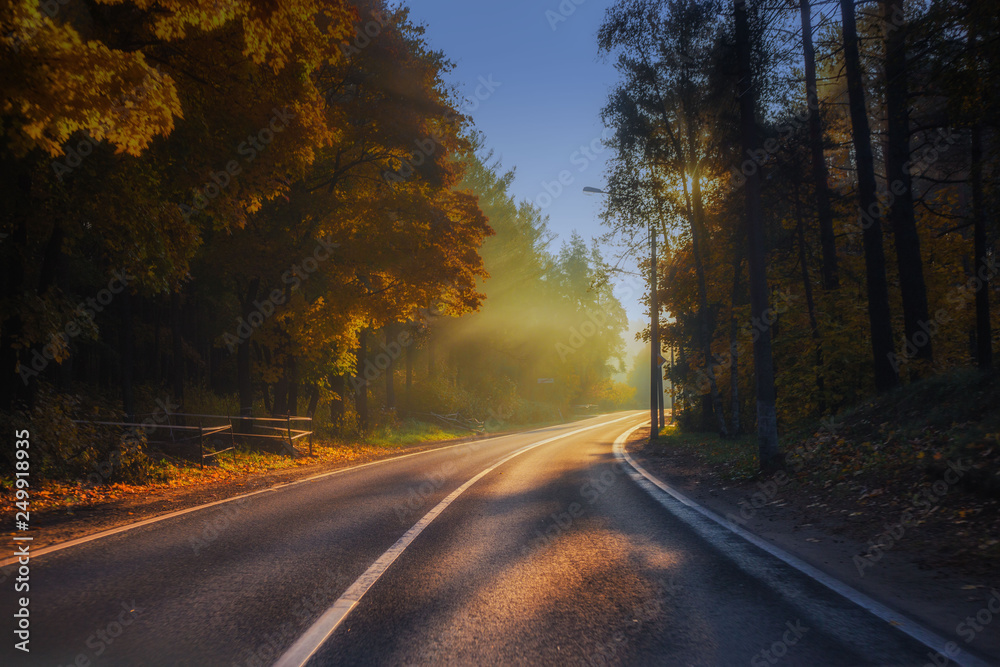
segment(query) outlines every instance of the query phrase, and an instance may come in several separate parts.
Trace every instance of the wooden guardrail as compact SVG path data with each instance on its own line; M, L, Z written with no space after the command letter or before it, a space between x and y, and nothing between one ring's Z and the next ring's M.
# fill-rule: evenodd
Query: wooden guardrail
M274 431L277 433L272 436L264 434L253 434L253 437L268 437L286 440L292 454L296 453L295 441L304 437L308 437L308 455L313 456L313 438L314 430L292 429L292 422L312 422L312 417L287 416L274 418L242 417L237 419L251 419L251 428L255 427L261 429ZM277 424L283 423L284 426L259 425L255 422L265 422Z
M170 435L170 444L182 443L186 440L192 441L197 440L198 450L197 460L202 468L204 465L204 460L225 452L233 450L235 446L205 454L204 449L205 439L223 432L231 431L231 424L206 428L201 425L193 426L154 423L147 423L83 420L72 420L72 423L119 427L126 432L130 430L148 432L154 432L158 430L166 430ZM174 431L191 432L192 435L179 438L175 437ZM149 442L165 444L166 440L148 439Z
M313 456L313 439L314 431L300 428L292 428L293 423L304 422L312 423L313 419L309 417L291 415L270 418L249 416L217 415L186 413L170 413L170 417L176 417L204 419L225 419L229 424L234 442L237 437L250 439L273 440L279 440L287 443L287 450L290 455L296 455L295 441L304 437L308 438L308 455ZM274 434L266 433L252 433L254 428L275 432Z
M309 457L313 455L313 430L299 427L304 421L311 426L312 418L290 415L283 417L268 418L248 416L219 415L171 412L164 414L152 415L157 419L141 422L73 420L74 423L117 427L126 431L145 432L150 443L161 445L182 445L186 442L197 442L198 452L196 459L202 467L205 460L235 449L238 439L246 440L280 441L289 455L294 456L300 452L295 445L298 440L307 437ZM206 440L225 433L229 435L229 447L205 453ZM168 438L151 438L148 434L165 431ZM176 424L177 418L182 421L197 420L198 425ZM225 424L203 425L205 420L225 421ZM266 431L268 433L253 433L254 429ZM246 428L237 433L236 425Z

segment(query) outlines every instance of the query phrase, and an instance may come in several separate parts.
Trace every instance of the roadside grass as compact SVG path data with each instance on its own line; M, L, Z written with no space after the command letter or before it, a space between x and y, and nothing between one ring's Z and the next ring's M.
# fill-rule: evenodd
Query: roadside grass
M385 448L398 448L424 442L434 442L466 437L476 435L470 431L411 419L401 420L398 424L388 424L380 427L365 439L365 444Z
M713 433L686 432L680 429L676 423L672 423L661 429L658 444L652 446L647 450L654 454L672 449L681 450L694 454L701 462L712 467L723 480L732 481L748 480L754 477L757 471L756 438L752 435L743 435L733 438L722 438Z

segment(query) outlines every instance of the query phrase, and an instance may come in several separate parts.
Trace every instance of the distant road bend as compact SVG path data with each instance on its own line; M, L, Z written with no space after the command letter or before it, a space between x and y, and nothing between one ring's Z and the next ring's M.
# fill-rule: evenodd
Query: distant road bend
M0 654L3 665L297 665L432 664L475 665L537 664L788 665L925 665L933 649L801 572L652 487L613 451L614 442L645 422L645 413L631 411L437 449L322 475L32 558L31 585L32 640L30 656L14 651L9 638ZM10 619L15 604L10 592L2 600L4 618Z

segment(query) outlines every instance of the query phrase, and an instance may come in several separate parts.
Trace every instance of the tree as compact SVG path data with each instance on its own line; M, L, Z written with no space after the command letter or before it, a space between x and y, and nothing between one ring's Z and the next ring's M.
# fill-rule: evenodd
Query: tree
M0 109L5 127L0 158L15 187L5 193L24 214L11 223L25 232L3 252L29 255L44 246L47 269L35 285L25 283L26 276L12 271L4 288L3 367L4 404L25 395L16 372L26 369L28 347L43 344L60 322L74 317L73 293L91 294L118 271L130 277L125 294L108 307L121 318L93 318L86 334L100 336L98 324L120 333L125 344L103 353L117 356L123 404L130 407L134 316L131 295L149 299L165 290L176 290L184 281L205 229L190 202L220 197L211 217L221 227L238 228L259 203L282 192L288 181L273 178L275 172L300 169L311 159L306 147L330 134L309 111L319 97L310 77L321 61L331 59L329 47L348 36L355 12L344 2L303 0L268 9L251 2L233 2L222 12L210 1L176 4L168 12L144 2L96 2L48 16L36 2L9 2L0 9L8 46L0 54L5 97ZM259 134L262 123L271 135L284 128L288 132L269 151L254 150L254 165L237 179L219 167L234 159L233 149L248 133ZM298 122L291 127L266 128L277 96ZM53 360L65 362L83 340L60 340ZM71 253L94 260L71 276L65 269ZM30 206L32 196L44 196L47 206ZM29 305L24 297L33 291L40 301Z
M703 409L703 415L714 413L719 434L727 434L726 421L714 368L712 348L713 336L708 295L706 226L702 186L707 162L706 130L710 124L709 71L707 67L715 41L718 3L689 0L685 2L621 2L611 7L598 35L601 52L621 51L617 65L626 80L613 94L603 113L605 122L616 129L614 144L619 153L638 152L662 189L655 197L669 196L667 190L672 188L689 226L698 288L698 311L700 339L709 389ZM616 206L618 200L613 197L608 200L609 206ZM628 160L623 158L618 164L627 166Z
M768 470L780 464L777 430L776 399L770 329L765 327L754 340L754 364L757 402L757 427L759 464L762 470ZM768 306L768 292L766 270L766 252L760 189L760 171L748 175L744 188L746 204L746 225L747 229L751 308L754 317L763 320ZM753 155L761 148L756 118L756 95L754 91L753 55L745 0L734 0L736 49L740 67L740 80L745 83L739 94L741 144L746 155Z
M823 258L822 267L824 288L828 290L838 289L839 285L837 258L828 180L828 173L823 144L824 140L817 85L815 55L812 35L811 0L799 0L807 106L808 110L809 142L817 215L821 235Z
M885 44L885 92L887 145L886 152L886 179L893 198L889 210L888 219L894 234L904 317L904 329L907 341L917 350L914 358L929 361L933 359L931 339L921 327L930 321L919 238L916 225L910 171L910 136L907 75L908 66L906 53L907 29L904 12L904 0L880 0Z
M892 362L894 350L880 212L881 205L877 198L871 136L865 101L853 0L840 0L843 29L844 58L857 180L859 211L858 223L862 229L868 297L868 310L876 390L883 392L898 385L898 374Z

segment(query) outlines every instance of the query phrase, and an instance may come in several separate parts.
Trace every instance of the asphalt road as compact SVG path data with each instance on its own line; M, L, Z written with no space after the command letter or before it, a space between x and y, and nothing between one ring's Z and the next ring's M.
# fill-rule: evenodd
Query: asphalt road
M11 630L3 631L2 665L272 665L305 637L326 635L315 626L355 582L396 545L396 558L367 590L335 630L313 646L309 665L444 664L882 665L925 665L930 649L754 546L713 543L638 486L611 452L614 439L646 416L639 412L612 415L432 451L352 469L173 518L31 559L31 653L15 652ZM457 489L495 465L461 493L415 536L406 532ZM0 600L0 613L10 629L17 595L6 581ZM522 447L555 438L506 460Z

